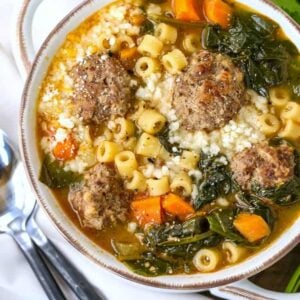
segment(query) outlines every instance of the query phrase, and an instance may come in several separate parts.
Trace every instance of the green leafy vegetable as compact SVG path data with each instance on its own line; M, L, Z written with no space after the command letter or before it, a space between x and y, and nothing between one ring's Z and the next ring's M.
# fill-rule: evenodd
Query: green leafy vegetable
M161 143L168 152L174 154L179 155L182 153L182 149L180 148L178 144L171 144L169 141L169 132L168 125L166 125L162 131L158 133L157 137L158 137ZM175 152L174 149L177 149Z
M124 261L125 264L136 273L140 275L149 277L153 276L157 276L165 274L172 273L176 266L175 264L171 264L170 262L157 257L151 253L146 253L143 258L135 260L130 260Z
M205 232L208 228L205 218L197 217L199 218L194 218L185 222L181 224L179 223L175 223L170 225L164 224L166 225L158 225L150 227L145 233L145 237L144 242L148 248L152 248L154 249L159 245L171 239L177 238L192 237L195 235Z
M141 26L140 33L141 35L150 34L154 34L154 25L150 20L146 20Z
M298 58L294 60L291 61L289 67L289 79L288 83L290 86L294 95L298 98L299 101L300 97L300 56L298 56Z
M300 1L298 0L272 0L272 1L286 11L291 17L295 19L295 21L299 23L300 25Z
M203 238L195 242L187 244L170 246L165 246L161 249L166 255L187 260L191 259L201 248L210 247L214 247L221 243L223 239L220 235L213 233L207 233L206 237L205 238L203 233Z
M219 234L224 237L236 242L245 242L245 239L239 234L235 232L233 225L234 215L235 215L233 210L231 209L226 209L219 211L217 210L207 217L210 226L210 230Z
M300 266L298 266L295 272L289 282L285 290L286 293L297 293L299 291L300 287Z
M112 240L112 245L114 250L118 256L119 260L123 261L124 260L139 259L145 250L140 243L125 243Z
M190 236L181 238L177 238L173 240L168 240L160 243L157 245L161 247L168 246L177 246L189 244L197 242L213 235L213 232L208 231L206 232L201 234L197 234L193 236Z
M182 28L189 28L200 29L204 27L205 25L205 23L201 22L191 22L179 20L167 16L152 14L151 14L147 17L151 20L156 23L163 23L171 25L175 27Z
M232 191L233 187L233 183L231 178L231 172L228 166L228 162L224 156L212 156L202 153L199 165L199 167L203 172L203 178L200 183L198 187L198 197L192 202L196 210L197 210L203 206L204 204L209 203L214 200L221 196L227 195ZM225 159L225 164L223 163Z
M211 247L217 245L221 241L221 237L212 232L208 231L208 223L206 219L198 217L184 222L183 224L178 223L176 224L168 225L154 226L146 231L144 241L145 244L150 251L161 253L167 256L173 257L179 257L183 259L190 259L201 247Z
M52 160L48 154L44 159L41 170L39 180L46 185L51 188L58 189L69 187L72 184L81 180L82 176L79 174L75 173L71 171L66 171L64 170L59 162L55 160Z
M208 26L205 31L204 38L204 44L206 48L226 54L232 57L234 62L241 68L245 75L245 80L247 87L253 89L262 96L267 96L270 87L290 82L294 86L296 81L297 76L292 76L290 70L293 65L295 69L295 61L298 50L291 42L279 40L276 35L277 24L267 19L255 14L243 11L237 11L233 19L233 24L229 30L224 30L217 26Z
M278 187L270 188L263 188L259 185L258 184L253 186L252 189L252 193L258 197L262 198L266 198L271 200L275 203L282 206L289 205L293 204L299 201L300 201L300 178L299 178L295 176L294 178Z

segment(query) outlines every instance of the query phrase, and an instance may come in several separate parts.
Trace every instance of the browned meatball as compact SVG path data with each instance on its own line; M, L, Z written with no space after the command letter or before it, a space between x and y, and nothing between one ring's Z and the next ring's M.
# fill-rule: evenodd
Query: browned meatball
M119 175L116 172L114 168L102 164L98 164L85 174L83 182L72 187L70 190L68 198L72 207L76 212L81 222L82 226L100 230L106 227L117 223L126 221L127 214L129 209L132 194L124 189L123 182Z
M74 67L71 72L71 76L74 82L74 90L73 99L76 111L82 118L85 123L91 123L98 124L110 118L110 116L124 116L129 111L133 104L133 91L130 87L131 78L118 59L113 57L97 55L96 54L88 57Z
M231 167L233 172L233 177L241 187L243 190L250 190L253 185L257 184L262 187L267 188L276 187L290 180L294 175L295 162L293 149L287 145L283 145L276 147L272 147L266 144L257 144L252 147L241 152L235 155L231 163Z
M243 80L243 74L233 63L229 57L219 54L215 54L208 51L201 51L191 56L187 69L176 78L173 96L173 104L178 117L181 121L183 126L190 131L202 130L211 131L215 129L223 127L227 123L237 114L241 107L245 102L245 88Z

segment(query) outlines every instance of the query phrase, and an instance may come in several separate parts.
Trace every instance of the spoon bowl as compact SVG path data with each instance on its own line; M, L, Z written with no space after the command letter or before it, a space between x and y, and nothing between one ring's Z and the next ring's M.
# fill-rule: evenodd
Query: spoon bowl
M31 239L26 231L26 223L31 214L34 207L35 201L30 201L28 195L29 193L25 193L26 189L25 182L23 177L24 171L20 162L19 164L18 154L13 147L5 133L0 128L0 232L9 234L17 243L19 247L22 251L44 289L49 299L61 300L65 299L55 281L44 262L39 255L31 240Z
M17 162L19 161L17 152L14 150L5 133L0 129L0 231L4 232L8 229L7 225L15 219L21 216L25 213L30 215L30 212L33 208L34 203L27 202L27 206L25 210L24 195L24 187L21 169L21 165Z

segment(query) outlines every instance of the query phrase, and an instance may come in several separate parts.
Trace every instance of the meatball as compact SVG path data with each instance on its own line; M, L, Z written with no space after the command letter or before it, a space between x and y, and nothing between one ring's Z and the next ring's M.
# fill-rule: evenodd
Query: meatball
M105 56L95 54L86 58L72 69L70 74L74 83L74 92L72 98L75 105L75 110L83 120L87 124L93 123L97 125L113 116L125 116L126 114L131 108L133 104L133 91L130 87L131 78L118 59L113 57Z
M290 180L294 175L295 161L293 149L286 145L281 145L277 147L272 147L266 144L257 144L235 155L231 163L231 167L233 172L233 177L243 190L251 190L251 187L256 184L264 188L269 188L276 187Z
M173 105L176 111L178 117L185 128L190 131L202 130L211 131L222 127L232 119L239 111L241 107L245 102L245 90L243 74L233 63L229 57L219 54L215 54L208 51L201 51L191 56L187 69L176 78L173 96Z
M116 172L114 168L102 164L98 164L86 173L82 182L75 185L71 188L68 196L70 204L77 214L81 222L82 226L100 230L108 226L114 225L118 222L122 222L126 221L132 195L132 193L124 189L123 182L119 175Z

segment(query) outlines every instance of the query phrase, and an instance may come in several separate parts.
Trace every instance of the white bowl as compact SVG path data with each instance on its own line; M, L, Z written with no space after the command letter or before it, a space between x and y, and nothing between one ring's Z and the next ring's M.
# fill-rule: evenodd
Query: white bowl
M50 34L35 57L24 88L20 117L20 128L21 150L28 177L40 203L59 230L71 244L83 254L98 264L127 279L147 286L162 289L169 289L177 291L192 291L211 288L231 283L248 277L261 271L274 263L291 250L300 240L300 218L267 248L237 265L232 266L213 273L205 274L165 276L150 278L143 277L135 274L129 270L112 255L97 246L89 239L71 222L57 202L50 190L38 181L38 176L41 164L38 154L36 135L36 102L40 86L51 60L69 32L73 30L85 19L111 1L105 0L88 0L75 9L62 20ZM31 65L31 60L34 56L31 38L31 22L36 8L42 0L24 1L17 23L17 44L15 48L15 55L24 75ZM300 48L300 27L284 13L269 1L263 0L240 0L240 2L275 20L283 29L289 38Z

